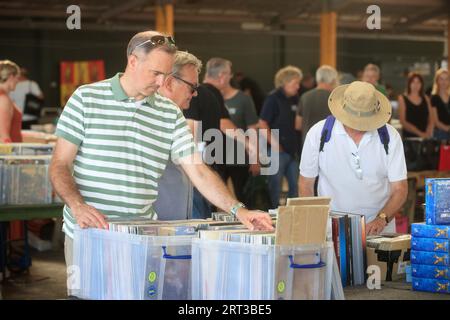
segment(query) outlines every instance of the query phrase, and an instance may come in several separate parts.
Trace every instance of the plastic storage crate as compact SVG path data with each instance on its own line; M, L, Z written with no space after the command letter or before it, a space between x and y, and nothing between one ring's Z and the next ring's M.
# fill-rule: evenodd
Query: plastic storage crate
M204 300L242 300L303 299L328 300L331 296L331 288L333 260L332 242L325 245L285 246L261 245L213 240L193 239L192 248L192 298Z
M110 300L191 300L191 244L192 236L144 236L98 229L81 229L77 227L74 231L73 272L71 294L83 299Z
M10 144L0 144L0 155L28 155L32 156L39 155L52 155L54 148L54 144L25 143L12 143Z
M5 205L38 204L47 204L52 203L52 192L51 183L49 177L49 167L51 156L0 156L0 204Z

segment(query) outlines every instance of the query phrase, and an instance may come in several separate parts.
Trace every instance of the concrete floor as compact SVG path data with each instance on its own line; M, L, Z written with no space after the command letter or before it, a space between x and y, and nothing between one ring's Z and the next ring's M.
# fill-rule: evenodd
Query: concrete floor
M32 251L32 266L28 274L24 274L13 276L1 285L3 295L3 299L25 300L40 299L52 300L57 299L67 299L66 290L66 271L63 251L62 248L56 251L51 251L39 252L35 250ZM450 295L421 292L412 291L410 284L403 282L384 282L380 290L368 290L365 286L361 286L349 288L344 288L345 298L349 300L418 300L450 300Z

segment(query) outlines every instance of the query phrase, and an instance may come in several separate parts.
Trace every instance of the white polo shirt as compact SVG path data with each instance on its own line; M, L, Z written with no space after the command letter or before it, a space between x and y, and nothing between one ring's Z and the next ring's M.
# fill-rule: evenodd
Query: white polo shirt
M366 215L366 222L372 221L390 198L390 183L407 179L407 172L402 141L398 131L391 126L387 125L390 140L389 145L389 152L387 156L376 129L365 133L358 147L346 132L341 122L336 119L330 140L324 145L323 152L319 152L321 132L326 120L322 120L313 126L307 133L302 152L300 167L300 174L307 178L314 178L319 175L318 195L331 197L331 209L341 211L362 214ZM385 228L385 231L395 231L395 219ZM359 155L359 165L363 174L357 172L358 165L354 155Z

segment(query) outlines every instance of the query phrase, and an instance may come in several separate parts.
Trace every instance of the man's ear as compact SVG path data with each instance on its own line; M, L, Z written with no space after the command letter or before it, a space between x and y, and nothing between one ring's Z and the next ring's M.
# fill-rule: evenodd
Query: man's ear
M173 84L174 78L171 76L167 76L164 81L163 86L164 87L171 92L173 91Z
M128 57L128 65L133 69L135 69L138 63L138 57L136 55L132 54Z

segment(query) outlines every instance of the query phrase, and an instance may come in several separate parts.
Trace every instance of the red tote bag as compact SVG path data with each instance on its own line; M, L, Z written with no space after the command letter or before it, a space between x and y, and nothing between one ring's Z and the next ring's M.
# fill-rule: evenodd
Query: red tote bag
M440 157L438 170L441 171L450 171L450 145L441 145L440 150Z

